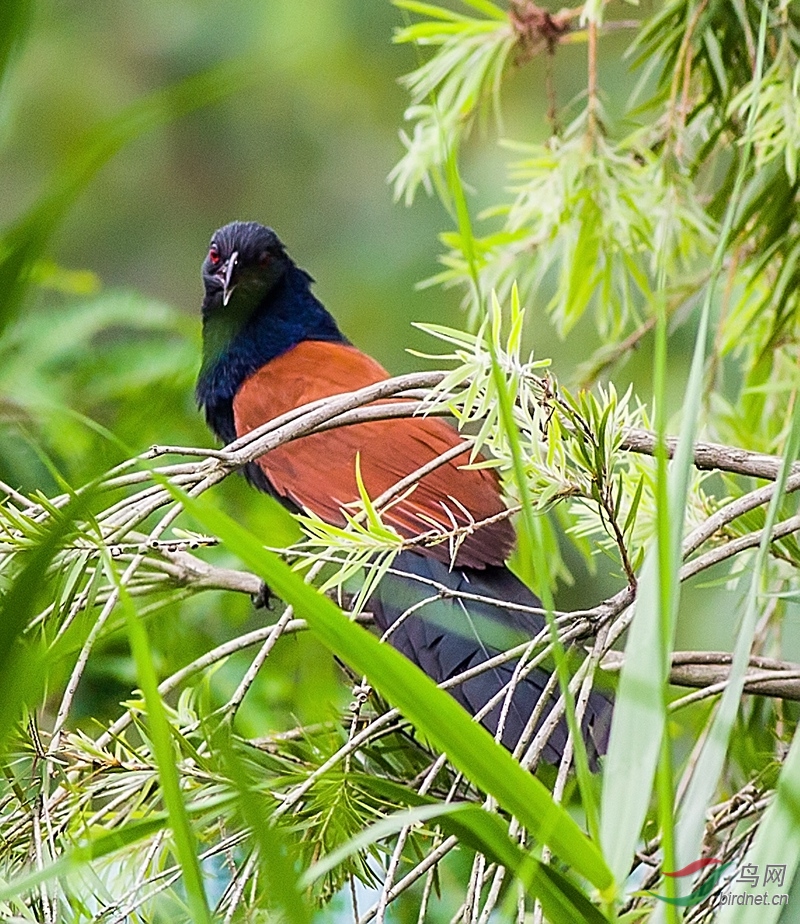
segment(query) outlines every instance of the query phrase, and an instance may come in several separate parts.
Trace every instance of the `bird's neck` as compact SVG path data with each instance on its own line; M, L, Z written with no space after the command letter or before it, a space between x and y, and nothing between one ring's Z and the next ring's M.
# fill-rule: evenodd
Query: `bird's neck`
M275 358L305 340L319 340L347 342L332 317L311 291L311 277L292 263L277 284L254 307L242 299L233 298L227 307L209 311L206 301L203 313L203 358L196 391L198 403L205 408L207 419L222 440L228 442L235 438L233 427L232 400L245 379Z

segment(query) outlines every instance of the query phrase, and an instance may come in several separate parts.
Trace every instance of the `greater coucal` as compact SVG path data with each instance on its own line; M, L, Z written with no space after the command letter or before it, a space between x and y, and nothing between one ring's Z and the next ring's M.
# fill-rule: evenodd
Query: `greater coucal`
M232 222L214 233L202 268L205 296L202 304L203 358L195 395L213 432L226 444L286 412L312 401L356 390L389 377L376 361L353 347L311 289L312 277L294 263L274 231L255 222ZM412 491L382 511L383 520L408 540L438 527L445 532L490 520L463 534L461 542L418 545L400 552L368 603L379 629L385 633L410 607L419 606L390 634L390 643L423 669L435 682L442 682L541 632L545 620L539 615L477 600L475 596L540 608L540 601L504 566L516 538L509 518L490 519L504 511L497 475L492 469L465 468L465 457L442 465L423 477ZM456 430L440 419L417 417L360 423L308 435L274 449L246 467L245 474L254 487L270 493L292 509L310 511L329 523L345 526L342 508L360 499L356 479L356 455L367 492L373 498L460 442ZM543 691L549 673L538 667L516 686L507 714L501 741L511 749L517 743ZM478 674L450 689L454 697L473 715L511 681L515 660ZM591 761L605 751L612 707L606 697L593 692L582 723ZM542 754L549 762L558 761L565 744L567 730L562 720ZM503 705L502 699L481 721L495 734Z

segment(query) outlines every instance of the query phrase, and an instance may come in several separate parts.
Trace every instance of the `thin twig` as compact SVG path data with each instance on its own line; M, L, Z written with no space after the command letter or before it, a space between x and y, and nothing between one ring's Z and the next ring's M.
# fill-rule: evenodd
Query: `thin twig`
M598 94L597 57L598 34L597 23L595 19L591 18L588 23L588 38L587 42L588 54L587 64L588 68L587 95L587 137L589 144L593 144L599 131L598 118L598 109L599 105Z
M775 491L775 484L769 484L745 494L726 504L712 514L684 538L682 549L683 556L687 557L726 525L746 513L752 510L769 503ZM784 494L790 494L800 489L800 473L796 472L788 477L784 490Z
M763 530L756 530L710 550L685 564L680 570L680 580L684 581L697 574L748 549L758 547L763 539ZM796 532L800 527L800 515L796 515L776 524L773 529L771 538L772 542Z
M727 685L732 659L731 653L711 651L684 651L673 653L668 683L678 686L692 687L704 690L707 695L714 695ZM751 655L749 662L750 668L745 676L744 692L758 695L778 697L794 701L800 701L800 684L798 680L800 665ZM602 661L603 669L612 672L620 671L624 663L624 656L621 652L609 651ZM695 694L689 694L694 698L677 701L683 705L700 697Z

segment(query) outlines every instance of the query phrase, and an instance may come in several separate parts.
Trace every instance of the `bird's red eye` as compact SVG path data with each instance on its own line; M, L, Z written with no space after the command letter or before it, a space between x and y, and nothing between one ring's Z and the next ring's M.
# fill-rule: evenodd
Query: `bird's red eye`
M217 265L220 261L220 255L218 251L214 246L209 251L208 258L209 262L213 265Z

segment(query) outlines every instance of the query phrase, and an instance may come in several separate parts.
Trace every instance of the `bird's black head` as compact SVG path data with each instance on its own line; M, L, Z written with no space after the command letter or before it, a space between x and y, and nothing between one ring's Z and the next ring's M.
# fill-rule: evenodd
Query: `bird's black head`
M205 295L202 306L203 326L203 357L196 393L199 404L205 407L208 422L225 443L235 438L232 400L244 380L264 365L306 339L346 343L334 320L311 291L312 277L296 265L273 230L255 222L233 222L215 231L202 267Z
M276 285L292 264L281 241L273 230L258 223L236 221L218 229L213 235L202 268L205 296L202 313L206 316L213 312L227 309L232 301L238 309L255 308Z

